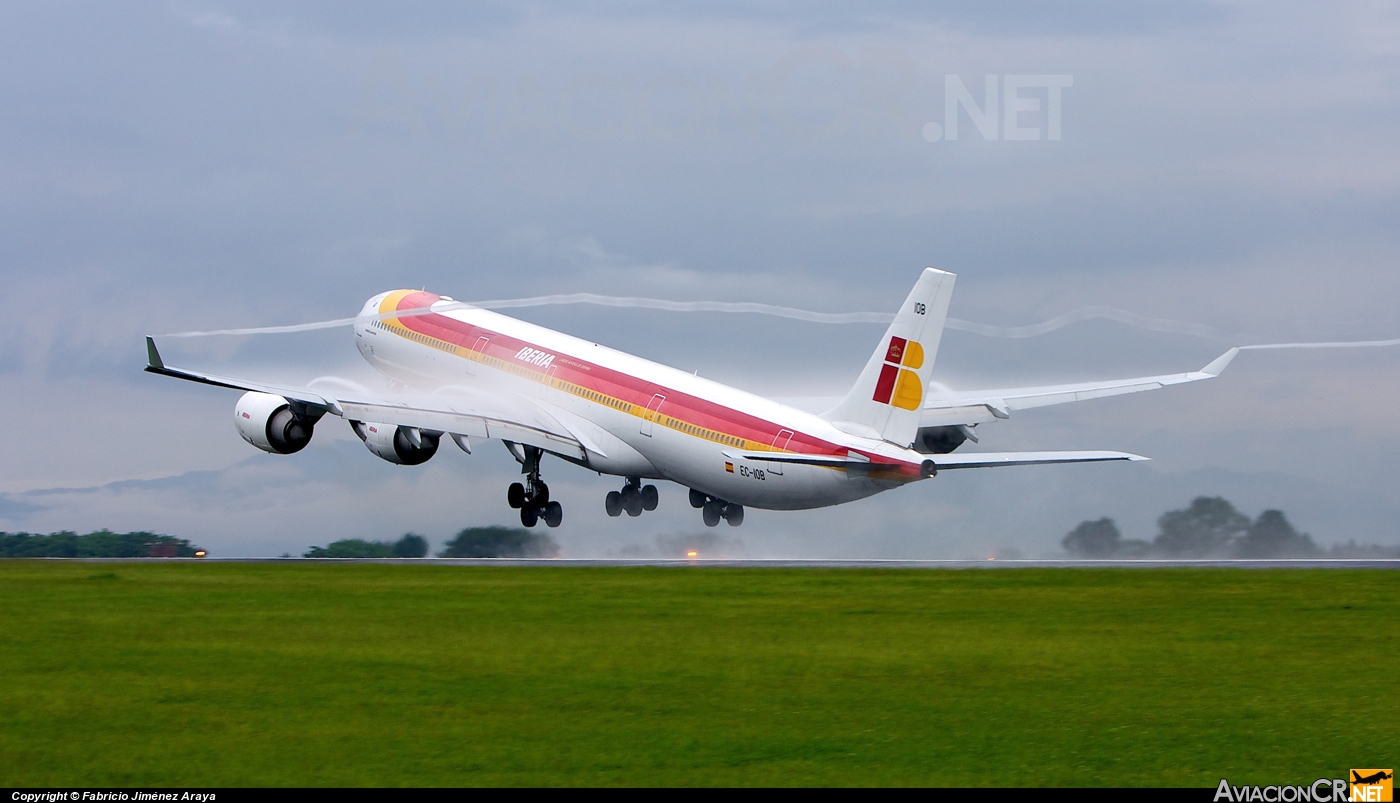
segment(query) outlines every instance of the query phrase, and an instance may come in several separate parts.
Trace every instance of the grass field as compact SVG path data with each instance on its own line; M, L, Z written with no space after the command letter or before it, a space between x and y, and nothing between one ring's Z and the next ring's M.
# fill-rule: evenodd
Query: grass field
M1308 782L1356 767L1391 767L1400 756L1395 667L1400 644L1400 572L1276 570L889 570L444 567L352 564L90 563L0 561L0 785L934 784L939 785L1189 785Z

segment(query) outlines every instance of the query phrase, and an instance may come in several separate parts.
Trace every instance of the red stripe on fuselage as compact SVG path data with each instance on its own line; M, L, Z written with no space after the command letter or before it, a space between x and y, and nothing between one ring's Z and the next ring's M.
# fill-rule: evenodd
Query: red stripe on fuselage
M436 313L397 318L397 323L421 334L473 351L479 338L488 337L488 343L483 354L506 362L512 362L542 373L540 367L514 359L517 352L526 347L556 355L551 367L557 379L645 408L656 393L666 396L660 414L703 428L768 446L784 427L720 404L641 379L632 375L582 360L573 355L557 353L533 343ZM791 439L785 451L808 454L845 455L847 448L798 432ZM433 293L419 292L406 295L395 308L399 311L427 308L441 298ZM917 474L917 467L874 454L865 454L877 464Z

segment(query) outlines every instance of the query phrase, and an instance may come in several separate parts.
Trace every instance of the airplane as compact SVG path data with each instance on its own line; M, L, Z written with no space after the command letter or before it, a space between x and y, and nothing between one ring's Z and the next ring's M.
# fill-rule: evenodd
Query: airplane
M520 465L524 481L510 484L506 498L525 526L559 527L564 513L542 478L542 458L548 454L589 470L623 478L622 488L605 494L607 515L635 517L659 507L659 490L646 480L670 481L686 487L706 526L741 525L746 507L795 511L847 503L956 469L1148 459L1116 451L953 453L967 441L978 442L974 428L1026 409L1148 390L1216 377L1239 351L1233 348L1197 372L1041 387L952 392L931 380L956 276L926 267L846 396L820 411L806 410L427 291L395 290L370 297L353 321L353 339L363 359L391 380L391 392L282 386L167 366L149 336L147 372L246 392L235 404L235 427L244 440L265 452L287 455L303 450L326 413L345 419L370 452L392 463L413 467L433 457L445 435L470 455L474 440L501 440Z
M1386 780L1393 778L1393 773L1388 773L1384 770L1379 770L1375 773L1362 777L1353 769L1351 783L1355 785L1374 785Z

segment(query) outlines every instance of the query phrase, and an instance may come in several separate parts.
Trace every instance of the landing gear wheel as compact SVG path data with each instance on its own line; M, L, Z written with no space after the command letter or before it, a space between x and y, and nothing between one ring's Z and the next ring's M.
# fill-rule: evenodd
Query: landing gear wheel
M689 502L692 507L698 509L703 508L708 500L708 496L694 489L690 489L689 494Z
M724 511L724 517L730 527L737 527L741 525L744 519L744 509L742 505L736 504L729 504Z
M510 442L504 443L513 456L520 462L525 479L524 483L513 483L508 487L507 500L510 507L521 510L521 521L527 527L532 527L544 512L549 504L549 489L540 477L540 462L543 452L539 447L526 446Z
M630 517L635 517L640 516L643 511L643 500L640 491L634 486L628 485L621 492L621 499L624 509Z
M556 501L548 503L543 510L542 516L547 526L551 528L555 528L559 526L562 521L563 512L561 504Z
M623 507L621 495L618 491L609 491L605 498L605 509L608 516L613 517L617 517L621 515L623 511Z
M646 511L652 511L656 510L659 504L659 493L657 487L649 484L641 488L640 495L642 504L642 508Z
M717 526L722 516L724 506L719 502L715 500L711 500L705 504L702 510L703 521L706 527L713 527Z
M549 503L549 490L547 485L542 482L535 483L535 491L533 496L529 501L532 506L542 509Z

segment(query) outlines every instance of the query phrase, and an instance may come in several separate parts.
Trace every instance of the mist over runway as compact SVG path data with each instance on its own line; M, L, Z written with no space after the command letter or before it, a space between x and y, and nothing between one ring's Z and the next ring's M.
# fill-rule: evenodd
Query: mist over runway
M425 566L574 568L606 567L667 568L848 569L1100 569L1105 568L1160 569L1203 568L1220 569L1400 569L1400 559L1159 559L1137 560L1045 560L1041 559L939 560L713 559L620 559L418 558L235 558L74 558L40 559L97 563L174 562L375 564Z

